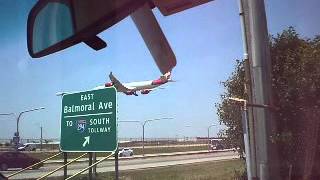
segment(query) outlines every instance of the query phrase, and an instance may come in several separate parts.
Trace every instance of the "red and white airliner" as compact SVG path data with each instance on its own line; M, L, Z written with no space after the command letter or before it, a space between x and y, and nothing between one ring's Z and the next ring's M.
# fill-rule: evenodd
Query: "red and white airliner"
M117 90L119 92L121 92L127 95L133 95L138 96L137 92L139 91L140 93L144 95L149 93L153 90L157 89L160 86L165 84L169 82L173 82L173 80L169 77L171 76L171 72L168 72L163 75L159 78L155 80L145 81L135 82L125 83L121 83L110 71L109 77L111 82L105 83L105 85L96 87L95 89L101 89L101 88L114 86Z

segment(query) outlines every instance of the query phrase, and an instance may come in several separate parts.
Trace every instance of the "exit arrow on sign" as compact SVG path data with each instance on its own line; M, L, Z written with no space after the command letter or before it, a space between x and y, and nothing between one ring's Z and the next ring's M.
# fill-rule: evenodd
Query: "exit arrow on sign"
M90 136L86 136L88 137L84 137L85 140L83 144L82 145L84 148L88 143L89 145L90 140Z

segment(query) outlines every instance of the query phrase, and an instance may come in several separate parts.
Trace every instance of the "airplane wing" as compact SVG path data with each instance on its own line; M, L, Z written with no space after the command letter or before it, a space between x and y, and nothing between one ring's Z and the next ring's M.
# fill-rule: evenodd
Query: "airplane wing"
M175 55L170 46L164 34L153 13L151 8L147 2L145 5L138 9L133 13L132 12L131 17L135 24L142 37L152 56L162 74L172 70L176 65L176 59Z
M214 0L153 0L154 5L159 8L160 12L165 16L167 16L183 11L200 5Z
M205 3L209 2L214 0L152 0L153 4L151 3L147 3L141 7L131 14L131 17L139 31L153 58L162 74L164 74L172 70L176 65L176 58L174 53L171 48L169 43L166 38L152 11L152 8L157 7L164 16L168 16Z
M109 77L114 86L117 90L119 92L127 92L132 90L132 88L125 87L119 80L115 78L115 76L111 73L113 72L110 72Z
M159 87L161 86L157 87L156 87L152 89L145 89L140 91L140 93L146 95L144 94L148 94L152 91L154 91L160 89L162 90L167 88L167 86L163 87Z

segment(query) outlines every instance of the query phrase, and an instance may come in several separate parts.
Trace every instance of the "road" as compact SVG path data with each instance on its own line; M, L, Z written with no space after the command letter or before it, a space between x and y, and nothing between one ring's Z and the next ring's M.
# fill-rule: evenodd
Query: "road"
M120 171L150 168L169 166L186 164L203 162L212 161L216 161L232 159L238 158L237 154L231 151L227 152L223 152L207 153L187 155L171 156L163 156L155 157L141 158L121 159L119 162L119 169ZM56 163L52 164L47 164L43 167L38 170L29 170L21 174L15 176L9 179L12 179L37 178L51 171L60 166L59 164ZM98 165L97 172L107 172L114 171L114 161L105 161ZM71 175L88 166L88 162L79 162L68 166L68 174ZM59 171L54 174L49 177L56 176L63 176L63 171ZM15 171L7 171L2 173L5 175L9 175Z
M158 148L181 148L198 147L204 146L206 147L209 145L207 144L180 144L178 145L170 144L168 145L147 145L143 148L147 149ZM61 150L57 149L43 149L42 153L43 152L58 152ZM40 149L37 149L37 151L24 151L24 153L37 153L41 152ZM129 146L129 148L136 149L142 149L143 147L141 146ZM8 151L8 149L1 150L1 148L0 147L0 151ZM126 148L124 147L119 147L119 149ZM11 148L10 150L12 150Z
M177 145L173 144L170 144L166 145L148 145L144 146L144 148L165 148L178 147L182 147L180 148L187 147L195 147L204 146L208 146L208 144L183 144ZM142 146L133 146L129 148L141 149L143 148ZM120 149L123 148L125 147L120 147Z

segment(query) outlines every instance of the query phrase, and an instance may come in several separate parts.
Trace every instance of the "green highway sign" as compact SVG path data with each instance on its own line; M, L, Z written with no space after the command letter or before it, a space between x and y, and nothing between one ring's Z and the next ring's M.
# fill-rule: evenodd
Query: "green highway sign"
M64 95L62 101L61 133L60 138L60 149L64 152L107 152L116 151L118 143L117 134L117 96L116 98L117 90L113 87L101 89Z

